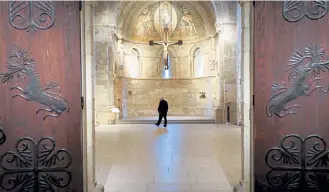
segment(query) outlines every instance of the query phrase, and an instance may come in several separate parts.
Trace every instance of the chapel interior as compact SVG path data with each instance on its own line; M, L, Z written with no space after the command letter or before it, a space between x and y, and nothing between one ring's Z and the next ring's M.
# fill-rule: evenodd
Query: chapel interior
M100 1L94 3L93 23L94 37L95 80L96 166L96 182L105 186L105 191L112 192L130 191L134 192L195 191L203 192L230 191L239 184L241 177L241 127L243 123L243 103L241 63L241 8L236 1ZM168 128L157 128L154 124L158 117L157 109L161 96L169 103Z

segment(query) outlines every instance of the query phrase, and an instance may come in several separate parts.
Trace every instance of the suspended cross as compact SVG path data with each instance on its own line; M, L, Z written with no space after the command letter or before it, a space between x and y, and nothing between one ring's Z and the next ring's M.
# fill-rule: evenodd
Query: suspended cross
M167 70L169 69L168 60L168 46L173 45L182 45L183 43L183 41L181 40L176 41L178 42L169 41L168 38L169 34L168 36L169 29L166 25L164 28L164 40L162 41L152 41L154 40L149 41L149 45L151 46L156 45L162 45L164 47L163 54L164 65L164 69Z

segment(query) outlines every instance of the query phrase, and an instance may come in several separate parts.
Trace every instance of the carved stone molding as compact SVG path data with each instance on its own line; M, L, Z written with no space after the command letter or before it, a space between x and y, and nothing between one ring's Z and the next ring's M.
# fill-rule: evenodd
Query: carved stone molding
M218 63L218 62L214 60L211 60L209 61L210 69L213 70L217 69Z
M95 28L106 28L110 30L111 31L116 31L117 27L117 26L113 24L108 24L110 25L94 25Z
M117 26L115 25L109 25L108 28L110 33L116 33L117 29Z
M216 33L219 33L220 34L224 32L224 27L222 23L215 23Z

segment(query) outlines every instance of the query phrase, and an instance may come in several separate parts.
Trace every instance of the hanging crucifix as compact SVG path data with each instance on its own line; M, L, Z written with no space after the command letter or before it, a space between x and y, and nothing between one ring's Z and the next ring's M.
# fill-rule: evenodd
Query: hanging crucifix
M167 6L165 3L163 12L160 17L160 15L159 16L160 23L162 24L163 32L163 41L152 41L154 40L149 41L149 45L151 46L156 45L162 45L163 47L163 53L164 69L167 70L169 69L168 60L168 46L173 45L182 45L184 41L180 40L176 41L178 42L169 41L169 25L171 24L172 20L172 14L173 13L169 14L168 9L168 4ZM160 10L159 13L160 14Z

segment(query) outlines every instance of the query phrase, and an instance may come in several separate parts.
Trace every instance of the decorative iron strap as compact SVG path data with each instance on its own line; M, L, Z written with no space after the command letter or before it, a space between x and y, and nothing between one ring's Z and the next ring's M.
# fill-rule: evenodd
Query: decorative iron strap
M306 191L310 192L315 191L327 191L329 186L329 152L326 143L323 138L317 135L311 135L305 138L305 139L296 134L292 134L284 137L281 142L280 146L272 148L268 151L265 157L265 162L271 169L266 175L266 181L262 185L266 186L263 192L274 191L278 191L282 192L291 191ZM258 188L260 183L256 183Z
M26 137L17 141L16 147L16 151L10 151L1 156L0 163L0 167L5 171L0 177L0 185L3 190L10 191L29 191L33 192L58 191L55 189L67 187L71 181L71 173L67 169L71 164L72 158L68 150L62 149L55 151L56 143L51 137L45 137L36 142L32 138Z
M299 21L305 17L306 17L312 20L316 20L321 18L325 16L327 14L328 10L328 2L326 1L284 1L283 4L283 17L289 22L295 22Z
M47 0L43 1L9 1L9 21L12 26L16 29L21 30L26 30L33 33L36 29L45 30L49 29L54 25L55 21L55 10L53 5L51 1Z
M0 128L0 144L1 146L4 142L5 144L6 139L6 135L1 127Z
M6 140L6 135L1 126L0 129L0 145L4 144ZM0 118L1 120L1 116Z

